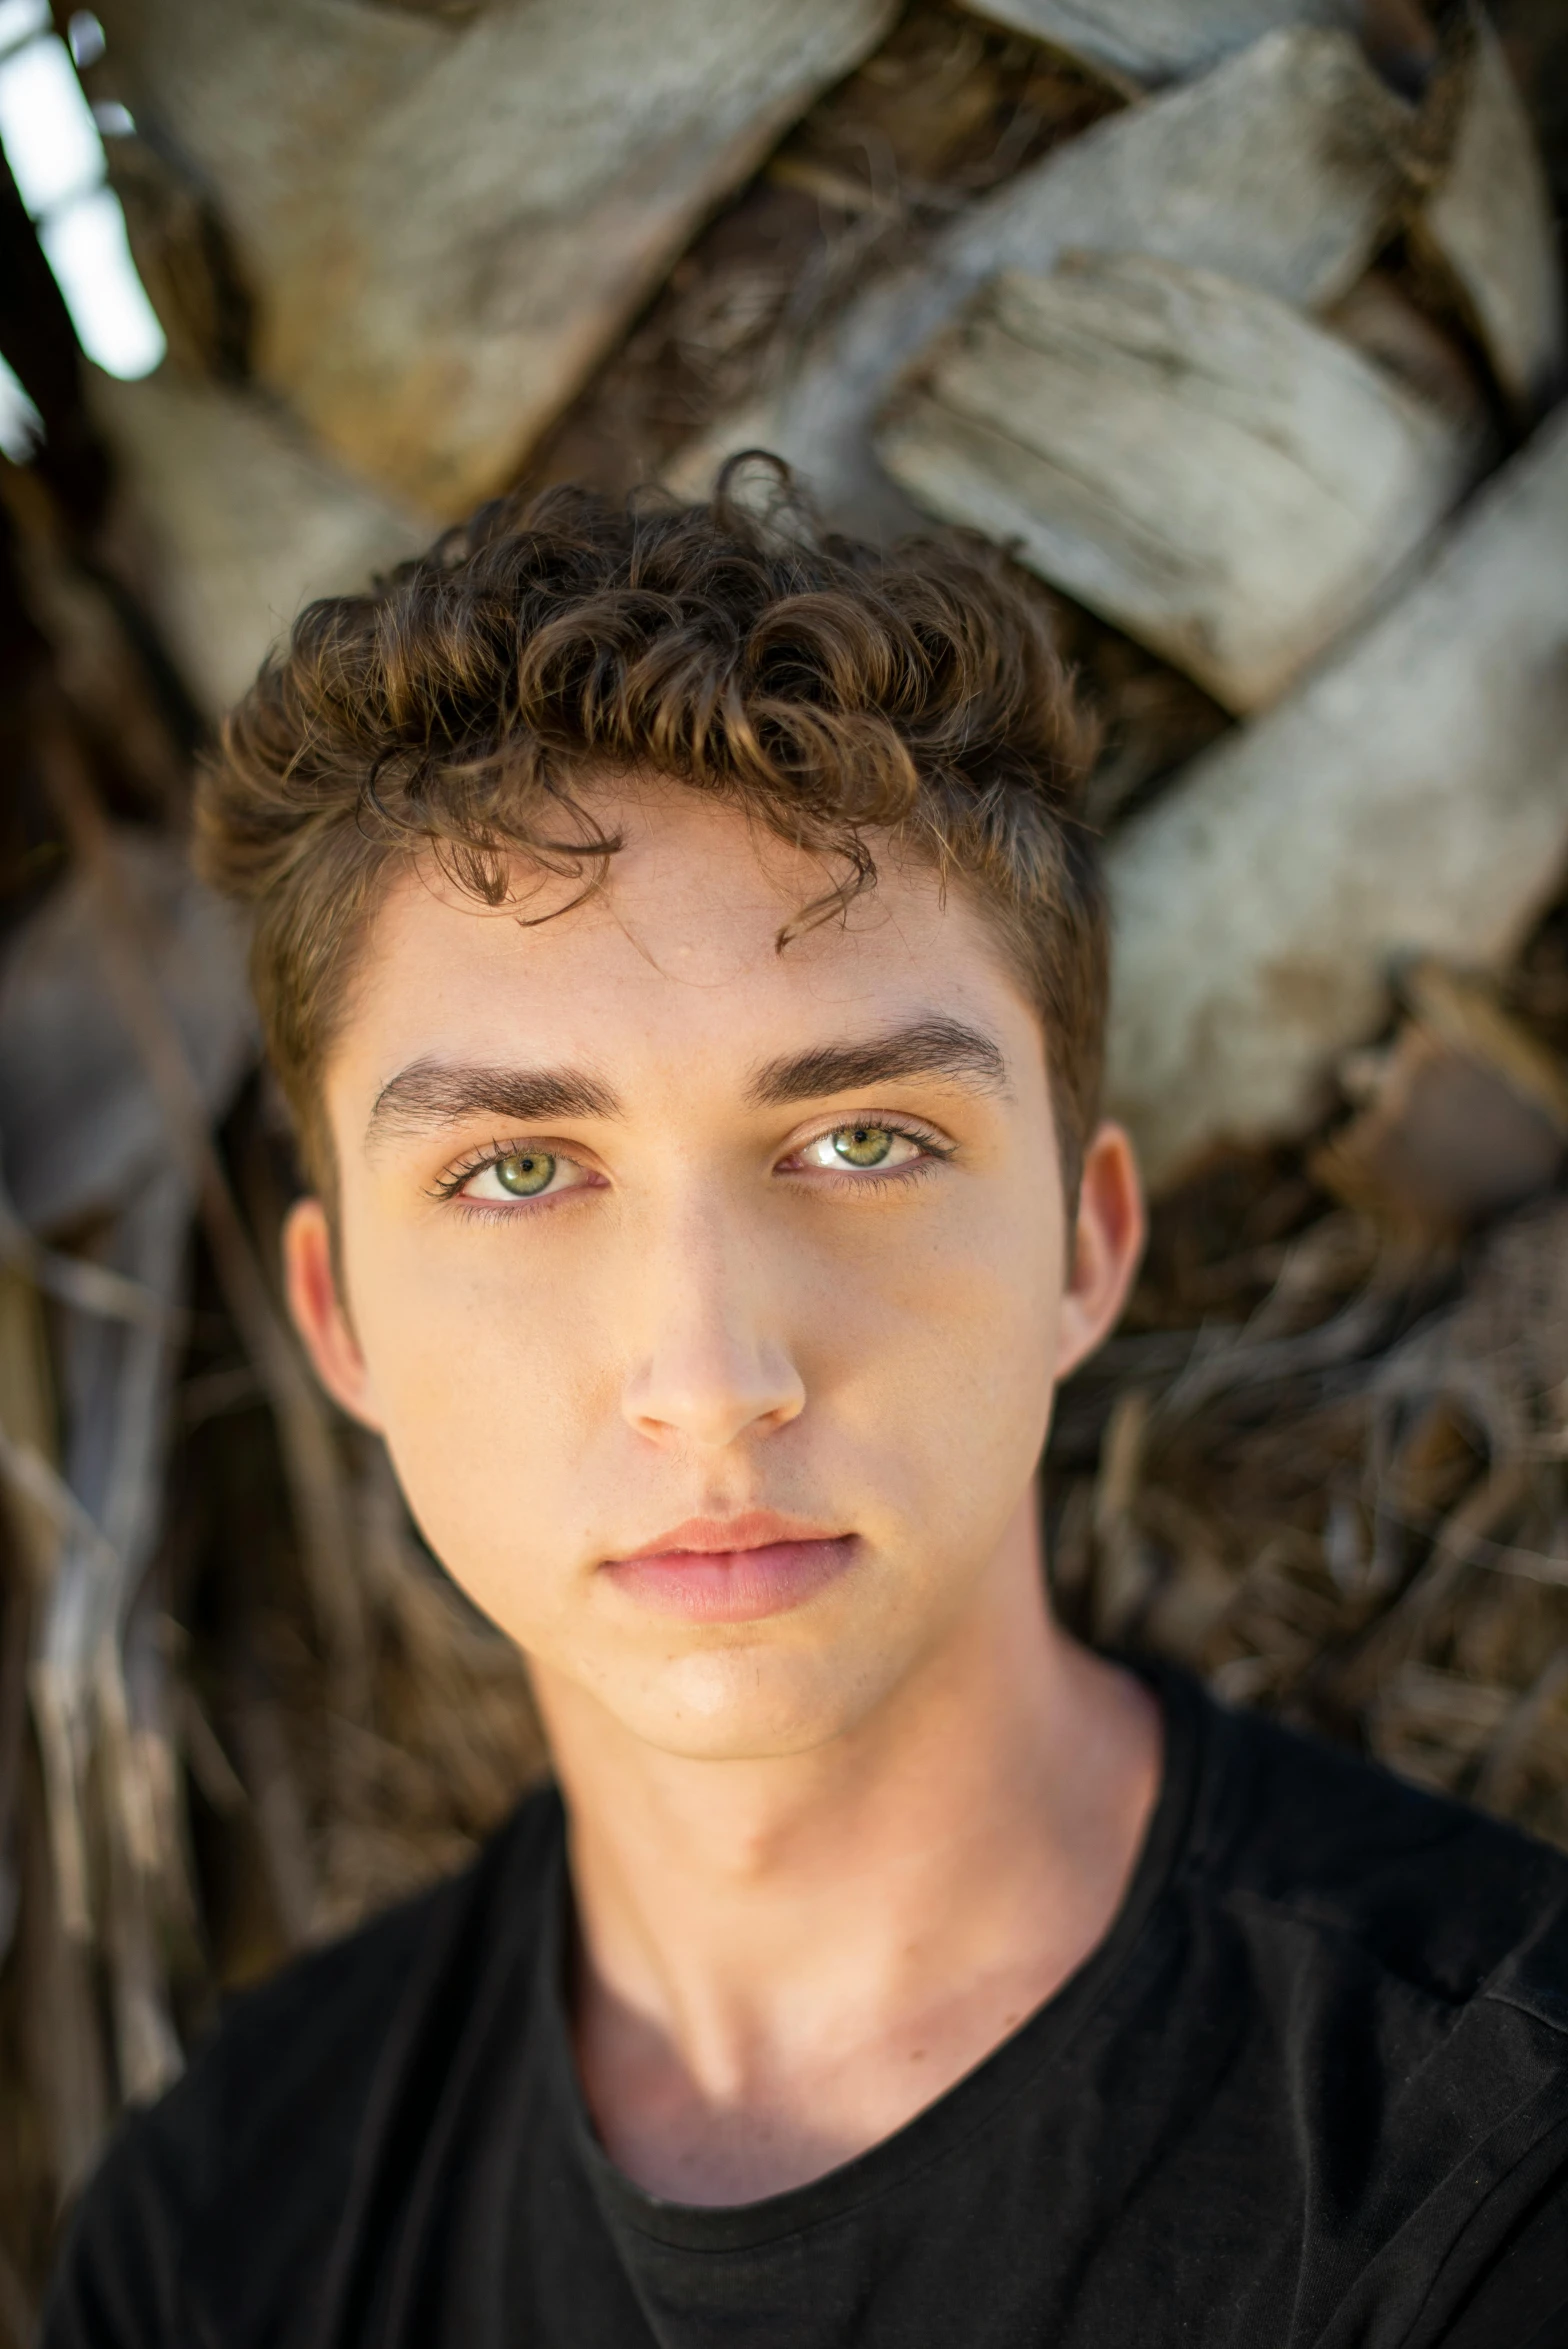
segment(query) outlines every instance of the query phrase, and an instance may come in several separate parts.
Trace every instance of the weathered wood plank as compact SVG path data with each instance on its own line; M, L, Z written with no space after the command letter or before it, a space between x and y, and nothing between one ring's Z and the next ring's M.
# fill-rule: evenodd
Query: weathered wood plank
M1109 1103L1132 1127L1154 1184L1168 1182L1215 1142L1293 1133L1312 1118L1322 1082L1340 1053L1380 1026L1391 958L1418 951L1481 967L1507 956L1560 881L1568 835L1568 413L1564 408L1476 498L1397 601L1284 702L1195 762L1164 796L1113 841L1109 852L1118 962L1111 1035Z
M1274 30L1303 23L1354 30L1364 12L1359 0L964 0L977 13L1051 44L1092 67L1138 84L1151 85L1196 74Z
M1454 502L1474 470L1474 439L1339 339L1257 289L1151 256L1069 256L1050 278L1004 273L896 396L876 443L887 470L925 510L1016 545L1021 558L1044 577L1171 660L1238 712L1263 707L1353 618Z
M188 158L216 196L256 295L258 371L343 460L436 512L460 511L497 486L614 340L707 209L754 167L790 120L877 41L895 0L666 0L658 7L626 7L621 0L497 0L467 18L310 0L103 0L109 58L140 126Z
M98 378L93 387L94 414L111 447L140 532L157 557L155 591L163 623L190 683L210 713L217 715L246 688L270 645L312 596L360 589L369 575L418 550L430 535L428 525L331 461L273 408L251 396L185 382L165 372L133 384Z
M1447 267L1505 394L1517 412L1529 418L1539 412L1560 382L1566 354L1562 273L1547 183L1529 120L1495 31L1481 9L1473 10L1461 69L1462 87L1446 168L1416 223L1417 242Z
M872 418L897 376L987 278L1008 267L1047 273L1065 250L1140 251L1214 270L1308 308L1332 302L1359 277L1402 203L1411 112L1379 82L1348 35L1300 28L1271 35L1201 80L1130 108L1078 137L954 224L923 262L873 287L803 353L798 367L770 398L722 421L681 456L669 478L684 493L702 494L725 457L748 446L772 448L800 469L834 518L870 530L908 526L911 508L878 467L869 443Z

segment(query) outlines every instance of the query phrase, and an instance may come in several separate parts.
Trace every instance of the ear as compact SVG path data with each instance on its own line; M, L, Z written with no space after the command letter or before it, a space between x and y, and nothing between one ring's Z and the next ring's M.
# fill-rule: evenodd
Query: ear
M285 1291L291 1317L316 1373L329 1394L350 1415L377 1432L381 1431L371 1398L369 1373L340 1293L330 1224L321 1201L309 1196L293 1205L283 1225L282 1242Z
M1120 1315L1143 1252L1147 1229L1141 1186L1130 1139L1120 1126L1106 1122L1098 1128L1085 1153L1071 1258L1060 1323L1057 1376L1064 1379L1108 1336Z

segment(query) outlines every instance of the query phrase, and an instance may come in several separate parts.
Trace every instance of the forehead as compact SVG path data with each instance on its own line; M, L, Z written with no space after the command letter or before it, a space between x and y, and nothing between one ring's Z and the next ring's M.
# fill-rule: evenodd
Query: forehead
M518 862L513 903L498 911L478 904L429 864L397 877L377 913L330 1075L376 1085L415 1056L567 1054L588 1064L644 1054L753 1062L759 1050L813 1042L850 1021L858 1028L921 1011L982 1018L998 1029L1035 1022L984 913L963 886L943 888L932 868L889 841L872 842L878 877L839 913L778 945L780 932L836 885L840 867L780 840L736 808L675 784L598 791L592 813L621 842L600 889L573 905L578 886Z

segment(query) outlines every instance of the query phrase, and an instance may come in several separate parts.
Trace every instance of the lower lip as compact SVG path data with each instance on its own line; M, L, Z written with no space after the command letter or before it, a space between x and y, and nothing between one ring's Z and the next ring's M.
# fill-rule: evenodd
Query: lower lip
M707 1553L679 1551L608 1563L604 1569L619 1588L655 1611L696 1621L727 1622L754 1621L798 1607L847 1569L857 1547L855 1536L830 1539L783 1542L740 1551Z

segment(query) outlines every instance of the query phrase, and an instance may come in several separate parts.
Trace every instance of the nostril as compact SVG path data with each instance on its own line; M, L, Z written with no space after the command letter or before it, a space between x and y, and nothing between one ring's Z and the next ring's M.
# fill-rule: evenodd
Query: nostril
M673 1439L721 1449L743 1438L768 1433L795 1420L805 1405L804 1383L788 1361L710 1364L707 1368L667 1360L651 1362L629 1382L624 1399L625 1415L634 1426L660 1440Z

